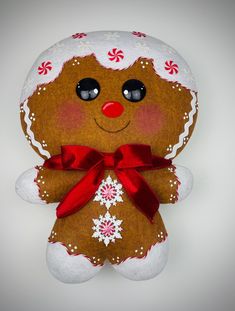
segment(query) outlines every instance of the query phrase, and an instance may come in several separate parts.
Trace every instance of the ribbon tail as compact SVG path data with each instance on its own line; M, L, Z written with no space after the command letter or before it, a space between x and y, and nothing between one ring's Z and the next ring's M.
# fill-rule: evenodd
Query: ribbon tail
M85 176L69 191L61 201L57 208L56 214L58 218L62 218L78 211L93 197L101 182L104 176L104 172L103 163L99 162L94 166L90 168Z
M157 197L153 191L149 186L141 174L134 169L124 169L120 170L116 169L115 172L118 178L122 184L126 191L129 197L133 202L136 207L149 219L152 224L154 216L159 208L159 201Z

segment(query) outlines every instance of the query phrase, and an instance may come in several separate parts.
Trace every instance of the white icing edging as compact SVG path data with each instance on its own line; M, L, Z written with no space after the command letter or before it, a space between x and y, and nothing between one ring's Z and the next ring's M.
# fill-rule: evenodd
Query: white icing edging
M50 158L50 154L47 150L43 149L42 145L37 141L35 139L34 134L31 129L32 122L31 121L29 117L30 111L30 110L27 104L28 104L28 99L24 101L23 105L23 109L25 113L24 120L27 126L26 128L27 134L28 134L33 145L39 150L40 154L46 156L48 158Z
M184 128L184 132L179 135L179 139L178 143L174 145L171 152L164 157L167 159L169 159L175 157L177 150L183 145L184 139L189 133L189 129L190 127L193 123L193 117L196 112L197 97L196 96L195 92L191 91L190 90L190 94L192 95L191 105L192 109L189 113L188 116L189 116L189 120L185 123Z
M188 196L192 189L193 185L193 176L191 172L188 168L181 166L176 165L175 168L175 174L180 184L177 190L178 194L178 201L180 201L184 199Z
M16 193L24 200L28 202L33 203L46 204L46 201L44 201L40 198L39 193L39 189L35 181L36 177L37 177L38 171L35 167L26 171L22 174L19 177L16 182L15 187Z
M83 254L77 255L69 255L67 252L65 247L61 244L57 242L58 243L48 243L47 250L47 262L48 268L52 275L57 279L65 283L81 283L86 281L90 279L96 275L101 269L103 265L94 266Z
M129 279L138 281L143 280L147 280L153 278L159 274L164 268L167 262L169 245L168 244L168 238L164 242L158 243L152 246L148 253L146 257L142 258L128 258L123 262L119 264L112 265L116 271L117 271L125 277Z

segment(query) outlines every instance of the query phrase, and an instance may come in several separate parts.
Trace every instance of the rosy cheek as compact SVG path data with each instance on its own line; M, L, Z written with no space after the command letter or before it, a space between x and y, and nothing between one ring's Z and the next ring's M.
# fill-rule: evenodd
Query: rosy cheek
M56 114L56 118L57 126L66 130L70 130L77 129L81 127L84 121L85 114L81 107L78 103L71 101L67 101L60 105L58 109Z
M148 135L155 134L160 130L163 124L163 114L160 110L158 106L153 104L148 104L141 106L137 109L135 114L134 117L134 122L137 129L143 133Z

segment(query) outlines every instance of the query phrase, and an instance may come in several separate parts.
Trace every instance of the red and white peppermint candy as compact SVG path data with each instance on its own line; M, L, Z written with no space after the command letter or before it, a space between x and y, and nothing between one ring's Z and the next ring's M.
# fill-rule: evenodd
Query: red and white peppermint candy
M38 74L42 75L46 75L48 72L52 70L52 65L51 61L45 61L41 63L41 64L38 68Z
M110 220L106 220L101 223L99 228L102 235L103 234L104 236L108 236L108 237L114 234L115 232L115 226Z
M115 198L117 194L117 192L116 188L112 185L107 184L105 185L101 188L101 193L103 198L107 200L111 200Z
M142 32L139 32L133 31L132 34L138 37L146 37L146 34Z
M177 74L179 70L178 65L171 60L167 61L165 63L165 71L166 69L169 73L169 74L173 75L171 74Z
M122 50L118 50L117 48L113 48L112 50L108 52L109 60L111 61L120 62L120 60L124 58L124 54Z
M77 34L73 34L72 37L74 39L79 39L83 38L87 36L87 34L83 33L75 33Z

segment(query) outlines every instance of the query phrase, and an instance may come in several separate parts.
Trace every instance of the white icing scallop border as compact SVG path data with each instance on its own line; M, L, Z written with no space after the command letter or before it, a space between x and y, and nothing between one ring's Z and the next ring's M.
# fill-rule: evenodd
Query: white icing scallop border
M25 113L24 120L27 126L26 128L27 134L28 134L33 145L39 150L40 154L45 156L48 158L50 158L50 154L47 150L43 149L42 145L36 140L34 134L31 129L31 127L32 123L29 117L30 111L30 110L27 104L28 104L28 99L24 101L23 106L23 110Z
M179 141L173 146L172 151L165 156L166 159L169 159L175 157L177 150L183 145L184 139L189 133L189 129L190 127L193 123L193 118L196 112L197 97L195 93L196 92L190 91L191 96L192 94L191 106L192 108L188 115L189 116L189 120L185 123L184 127L184 131L179 136Z

